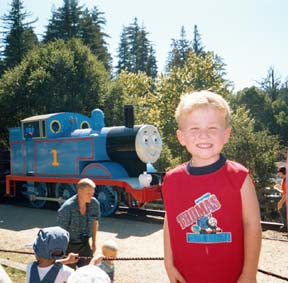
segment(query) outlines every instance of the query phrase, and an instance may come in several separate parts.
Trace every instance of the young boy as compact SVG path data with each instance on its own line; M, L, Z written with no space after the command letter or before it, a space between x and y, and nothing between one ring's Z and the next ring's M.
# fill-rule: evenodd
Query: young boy
M247 169L238 163L226 159L221 153L223 146L228 142L230 135L230 110L228 104L220 95L207 91L201 91L182 96L175 115L178 124L177 137L181 145L186 147L192 157L190 161L179 166L166 174L163 185L163 194L166 211L164 223L164 258L165 266L170 282L203 283L211 282L216 283L255 283L261 244L261 232L259 207L254 187Z
M106 240L102 246L102 253L105 258L116 258L117 256L118 249L116 243L112 240ZM113 260L109 259L111 260L106 260L101 262L98 266L108 274L112 283L114 282L114 277L115 269Z
M78 261L77 254L70 253L67 258L62 259L65 256L68 245L69 239L69 233L65 230L60 227L56 227L52 227L44 228L39 231L36 239L33 245L33 247L37 261L31 263L27 266L26 279L27 283L45 282L49 282L62 283L67 282L68 278L74 271L73 269L63 264L73 263Z

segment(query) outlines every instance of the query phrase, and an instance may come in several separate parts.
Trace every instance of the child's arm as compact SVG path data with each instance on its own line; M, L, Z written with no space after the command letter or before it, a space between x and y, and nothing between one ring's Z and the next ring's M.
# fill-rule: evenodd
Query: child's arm
M101 254L97 254L94 256L93 257L90 262L89 265L97 265L101 263L104 257L105 256Z
M66 258L56 260L56 262L59 262L63 264L72 264L78 262L79 258L79 254L73 253L69 253Z
M173 257L170 242L170 236L169 232L167 218L165 214L165 216L163 229L164 231L164 262L167 273L170 283L184 283L186 282L182 276L175 267L173 263Z
M261 240L262 234L260 220L260 211L255 189L251 179L249 176L247 176L241 189L242 207L243 226L244 232L244 263L242 271L237 283L253 283L257 282L256 277L257 272L261 246Z

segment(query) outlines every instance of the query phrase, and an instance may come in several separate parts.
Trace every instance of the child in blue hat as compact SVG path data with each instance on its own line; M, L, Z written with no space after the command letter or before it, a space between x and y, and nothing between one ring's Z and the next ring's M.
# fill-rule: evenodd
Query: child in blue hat
M49 282L62 283L67 282L68 278L74 271L73 269L63 264L69 264L74 263L78 261L77 256L79 255L71 253L65 259L66 251L68 246L69 238L69 233L61 227L55 226L56 227L51 227L40 229L37 235L37 237L33 245L33 249L37 260L27 265L26 280L27 283L44 283Z

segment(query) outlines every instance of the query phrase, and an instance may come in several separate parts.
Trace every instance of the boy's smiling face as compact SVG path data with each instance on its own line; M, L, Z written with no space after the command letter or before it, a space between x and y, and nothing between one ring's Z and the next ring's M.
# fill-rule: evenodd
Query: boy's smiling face
M202 107L192 111L191 113L187 114L185 118L181 120L180 127L177 131L177 137L181 145L185 146L188 151L192 156L192 166L207 166L217 161L224 145L228 142L230 135L231 129L226 127L224 114L218 110L212 107Z

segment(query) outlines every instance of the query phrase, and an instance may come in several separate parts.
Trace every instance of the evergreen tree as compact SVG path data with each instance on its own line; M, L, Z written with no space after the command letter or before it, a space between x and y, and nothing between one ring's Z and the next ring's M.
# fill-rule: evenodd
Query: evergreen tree
M157 63L156 58L155 51L152 47L151 45L148 52L147 65L147 69L150 70L150 75L153 79L154 78L157 76Z
M193 32L194 36L192 42L192 50L195 54L199 55L203 55L205 54L204 50L204 46L202 44L201 40L201 36L198 30L198 29L197 25L194 25L194 30Z
M95 6L91 12L87 8L85 9L78 4L78 0L64 0L64 6L52 11L52 16L47 27L46 33L44 36L44 42L48 42L57 39L62 39L66 41L73 38L80 38L84 44L90 48L92 52L104 65L107 70L111 70L111 56L108 51L107 43L104 39L109 36L103 32L103 26L107 23L102 13Z
M82 7L79 7L78 0L63 0L64 5L56 10L52 11L52 17L49 21L46 33L44 37L44 43L52 40L59 39L67 40L73 37L78 37L80 34L79 25Z
M168 57L166 70L167 69L168 72L172 67L183 67L187 59L189 52L192 52L191 42L186 38L186 32L184 26L181 27L180 39L172 39L171 48L172 50L169 52Z
M109 36L102 31L102 26L106 25L106 21L104 17L104 13L99 11L95 6L91 12L87 9L85 9L80 20L80 37L83 43L88 46L93 54L96 55L99 60L103 62L105 67L108 71L112 66L112 60L111 56L108 51L107 43L104 39Z
M236 107L243 106L248 110L250 114L255 120L255 124L254 126L256 131L275 128L275 121L271 107L271 102L272 104L271 98L266 95L264 91L258 88L254 87L250 87L238 92L234 99L234 103Z
M23 3L21 0L12 0L10 5L11 9L8 15L4 15L1 19L4 23L4 29L7 30L3 32L4 36L3 41L4 45L3 58L3 65L5 69L13 67L19 63L25 55L32 47L36 45L38 41L37 37L30 25L34 23L38 20L34 20L30 22L24 22L31 15L24 10Z
M130 57L132 57L132 54L130 52L130 46L128 38L128 28L126 27L124 27L122 32L120 36L120 42L118 50L118 58L117 71L119 73L123 70L132 70L132 60L130 60Z
M260 82L260 86L267 94L267 95L271 98L272 102L276 100L279 93L279 90L281 83L280 77L276 76L275 71L273 67L271 67L268 69L267 76Z
M157 74L157 68L156 61L155 52L151 43L148 39L148 33L144 27L139 27L137 20L137 18L135 18L133 23L127 27L124 27L122 33L120 37L120 42L118 50L118 63L116 67L118 74L123 70L134 73L140 72L144 72L150 77L155 78Z

